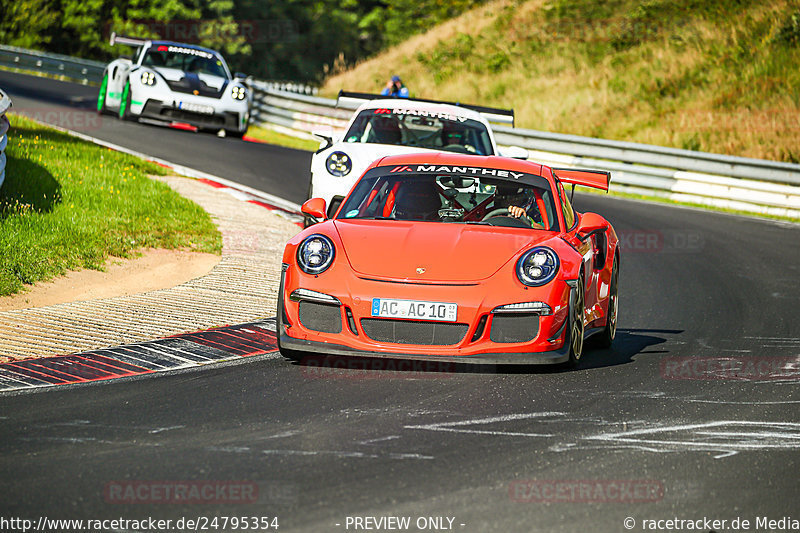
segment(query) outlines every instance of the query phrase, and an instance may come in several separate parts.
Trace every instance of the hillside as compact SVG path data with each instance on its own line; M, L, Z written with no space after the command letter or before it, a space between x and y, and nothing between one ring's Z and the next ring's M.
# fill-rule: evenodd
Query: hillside
M699 0L497 0L438 26L326 80L322 93L331 96L342 89L378 92L391 74L400 74L414 96L462 101L516 109L518 127L800 163L800 0L718 0L712 3Z

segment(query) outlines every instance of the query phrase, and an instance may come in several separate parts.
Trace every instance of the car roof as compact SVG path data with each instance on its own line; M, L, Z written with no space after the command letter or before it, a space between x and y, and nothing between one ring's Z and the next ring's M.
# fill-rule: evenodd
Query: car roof
M385 99L377 99L368 101L360 105L356 111L356 113L369 109L388 109L392 110L396 109L423 110L434 113L440 113L464 117L486 123L487 121L481 114L474 110L459 106L443 103L438 103L424 102L400 98L387 98Z
M548 166L525 160L515 159L499 156L483 156L463 154L448 152L431 152L429 153L417 153L386 156L376 160L370 165L369 169L386 166L409 165L434 165L468 167L489 168L528 173L552 179L552 170Z

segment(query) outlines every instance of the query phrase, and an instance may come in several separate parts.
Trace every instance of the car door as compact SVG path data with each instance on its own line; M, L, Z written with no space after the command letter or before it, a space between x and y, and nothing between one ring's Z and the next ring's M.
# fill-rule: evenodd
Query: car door
M595 265L597 243L594 237L583 241L577 237L577 231L581 215L575 212L561 182L557 181L557 188L568 241L582 256L582 267L584 275L584 295L585 307L587 311L584 315L587 323L593 321L599 309L599 275L602 265Z

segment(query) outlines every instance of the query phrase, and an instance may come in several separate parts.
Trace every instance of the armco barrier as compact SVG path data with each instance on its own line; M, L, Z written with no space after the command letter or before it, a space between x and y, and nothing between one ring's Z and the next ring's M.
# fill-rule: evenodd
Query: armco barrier
M47 53L4 45L0 45L0 66L15 68L59 76L63 76L70 79L77 80L85 84L90 82L99 83L102 79L105 63L56 54Z
M1 189L5 178L6 160L6 156L5 149L8 143L8 132L10 128L10 123L8 118L6 115L6 111L11 107L12 103L7 94L0 88L0 187Z
M612 171L613 190L662 197L672 200L756 213L800 218L800 165L756 159L713 154L633 143L521 129L498 125L493 127L497 141L502 146L520 146L529 150L529 159L552 166L592 168ZM297 136L308 137L311 131L320 130L341 135L353 111L352 107L337 106L337 100L289 93L260 82L253 82L254 96L253 122L272 127Z
M500 146L516 145L528 149L531 160L555 166L589 167L612 171L614 190L664 197L668 199L757 213L800 218L800 165L787 163L699 152L633 143L498 126L493 127ZM306 85L283 82L271 82L249 79L248 83L254 93L251 123L267 126L300 137L310 138L315 129L341 134L352 113L352 107L338 106L336 100L314 96L316 90ZM100 81L104 67L101 63L0 45L0 66L14 66L89 81Z

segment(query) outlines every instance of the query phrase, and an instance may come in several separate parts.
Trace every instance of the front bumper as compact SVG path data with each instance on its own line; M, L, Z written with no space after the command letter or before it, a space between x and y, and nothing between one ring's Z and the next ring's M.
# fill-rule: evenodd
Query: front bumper
M278 335L281 348L302 352L343 356L389 358L475 364L558 364L569 360L569 321L572 290L567 283L559 279L544 287L526 289L515 286L503 276L493 277L483 283L456 286L407 284L367 279L351 274L338 279L334 284L320 283L320 277L308 276L295 266L283 265L278 312ZM410 299L434 302L458 302L458 315L455 323L436 323L428 321L382 319L371 316L371 301L373 297L392 299ZM547 315L523 314L517 316L523 321L530 320L530 338L514 338L520 329L503 332L501 324L505 324L494 311L500 306L525 301L541 301L549 304L553 312ZM338 304L311 302L301 311L302 299L289 297L299 288L331 295ZM432 342L417 342L424 335L428 335ZM405 326L411 326L409 331L398 333Z
M199 128L222 129L230 131L242 131L246 126L246 118L243 126L242 113L234 111L222 111L216 110L213 115L192 112L181 109L157 100L148 100L142 109L140 117L172 122L183 122Z
M279 345L283 348L297 351L328 355L357 357L397 359L442 362L450 364L507 365L532 365L559 364L567 362L569 358L569 342L565 342L562 348L544 352L518 353L485 353L468 356L452 355L448 356L442 355L437 356L418 353L400 353L381 351L366 351L346 346L292 338L285 333L281 331Z

